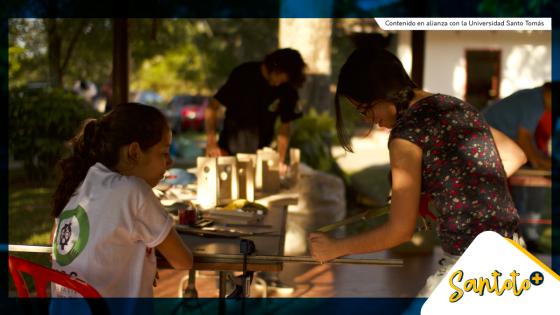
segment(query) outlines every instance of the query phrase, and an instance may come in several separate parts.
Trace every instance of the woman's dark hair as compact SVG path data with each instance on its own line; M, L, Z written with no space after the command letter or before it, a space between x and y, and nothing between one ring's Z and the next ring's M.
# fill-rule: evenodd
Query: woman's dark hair
M306 65L298 51L290 48L283 48L275 51L265 56L263 63L270 72L283 72L288 75L290 84L297 88L301 87L305 81L305 75L304 70Z
M348 58L340 70L335 98L336 126L339 140L344 149L353 153L350 138L344 126L341 110L340 97L349 97L361 104L370 104L375 101L382 100L390 101L397 105L397 118L408 108L410 100L414 97L413 89L418 87L410 78L406 72L399 59L394 55L386 50L378 48L367 47L356 49Z
M165 117L160 110L153 107L136 103L127 103L118 105L98 119L89 119L84 122L80 132L71 140L72 150L71 156L60 160L58 166L62 175L53 197L53 208L52 215L57 218L80 184L84 179L90 167L99 161L113 171L119 161L119 152L121 147L138 141L141 150L146 150L160 142L165 131L169 128Z

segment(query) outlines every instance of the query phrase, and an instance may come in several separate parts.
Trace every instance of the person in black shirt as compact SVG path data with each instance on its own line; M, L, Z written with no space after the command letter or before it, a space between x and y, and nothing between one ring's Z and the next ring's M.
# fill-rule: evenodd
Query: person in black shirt
M236 67L231 73L227 81L218 91L211 100L205 114L205 122L207 137L207 144L206 155L212 157L242 153L255 153L257 149L270 145L273 141L276 119L280 117L281 123L277 139L277 150L279 154L280 168L281 173L286 171L285 158L290 136L290 122L303 116L297 105L299 97L297 89L301 87L305 79L304 69L305 64L299 52L289 48L277 50L265 56L264 60L260 62L246 62ZM223 128L217 141L216 128L217 114L221 104L226 108Z

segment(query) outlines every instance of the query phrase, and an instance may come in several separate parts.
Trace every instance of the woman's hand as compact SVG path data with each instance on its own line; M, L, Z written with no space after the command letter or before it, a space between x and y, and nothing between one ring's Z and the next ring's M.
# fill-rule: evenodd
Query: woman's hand
M289 170L289 166L283 162L279 162L278 168L279 172L279 174L280 178L284 178L287 174Z
M159 274L157 270L156 271L155 276L153 282L153 287L157 287L158 282L159 278Z
M223 155L222 152L221 148L214 142L208 141L208 144L206 150L206 156L211 157L218 157Z
M338 241L324 233L317 233L311 233L308 238L311 247L310 251L313 258L321 263L327 262L336 258L345 254L341 253L337 245Z

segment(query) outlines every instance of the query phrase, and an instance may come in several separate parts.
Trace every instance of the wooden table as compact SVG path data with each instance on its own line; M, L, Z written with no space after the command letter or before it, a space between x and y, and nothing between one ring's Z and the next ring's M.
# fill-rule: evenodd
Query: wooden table
M258 233L264 231L268 233L264 234L244 236L238 238L215 237L202 236L180 233L180 235L187 246L192 250L194 257L194 269L199 270L242 270L243 266L240 251L240 238L248 239L254 242L256 250L254 255L283 255L287 211L285 206L276 206L270 208L267 215L264 216L262 224L272 226L269 228L261 228L251 230ZM252 263L248 264L247 269L251 271L282 271L282 262L264 262L262 263ZM215 258L211 256L215 254L238 255L238 258ZM249 228L238 229L243 230L251 231Z
M273 198L274 202L268 203L269 211L263 218L262 224L271 226L270 227L253 229L247 228L239 229L258 233L267 231L267 234L262 234L233 238L213 236L202 236L190 234L180 233L182 240L193 252L194 260L193 270L210 270L219 272L219 297L225 297L225 281L226 271L239 271L243 270L243 256L240 252L240 239L248 239L254 242L255 246L255 255L259 255L282 256L284 252L284 244L286 229L287 207L286 202L290 204L294 202L293 198L287 198L285 204L277 198ZM247 271L261 271L278 272L283 269L283 263L278 261L270 262L262 261L264 262L252 262L247 264ZM169 263L162 258L158 259L158 268L170 268ZM226 255L227 257L222 256L217 257L214 255Z
M540 176L530 176L513 174L508 180L508 184L511 186L530 187L552 188L552 181L550 177Z

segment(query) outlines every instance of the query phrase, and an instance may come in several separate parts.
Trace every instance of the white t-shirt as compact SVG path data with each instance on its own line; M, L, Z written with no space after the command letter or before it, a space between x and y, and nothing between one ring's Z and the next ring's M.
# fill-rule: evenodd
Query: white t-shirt
M153 297L152 286L156 270L155 247L165 239L173 225L173 221L153 193L151 187L142 179L132 176L123 176L110 170L101 163L97 163L90 168L84 180L56 220L57 229L53 242L53 268L81 279L93 286L104 297ZM53 284L52 297L76 296L75 292Z

